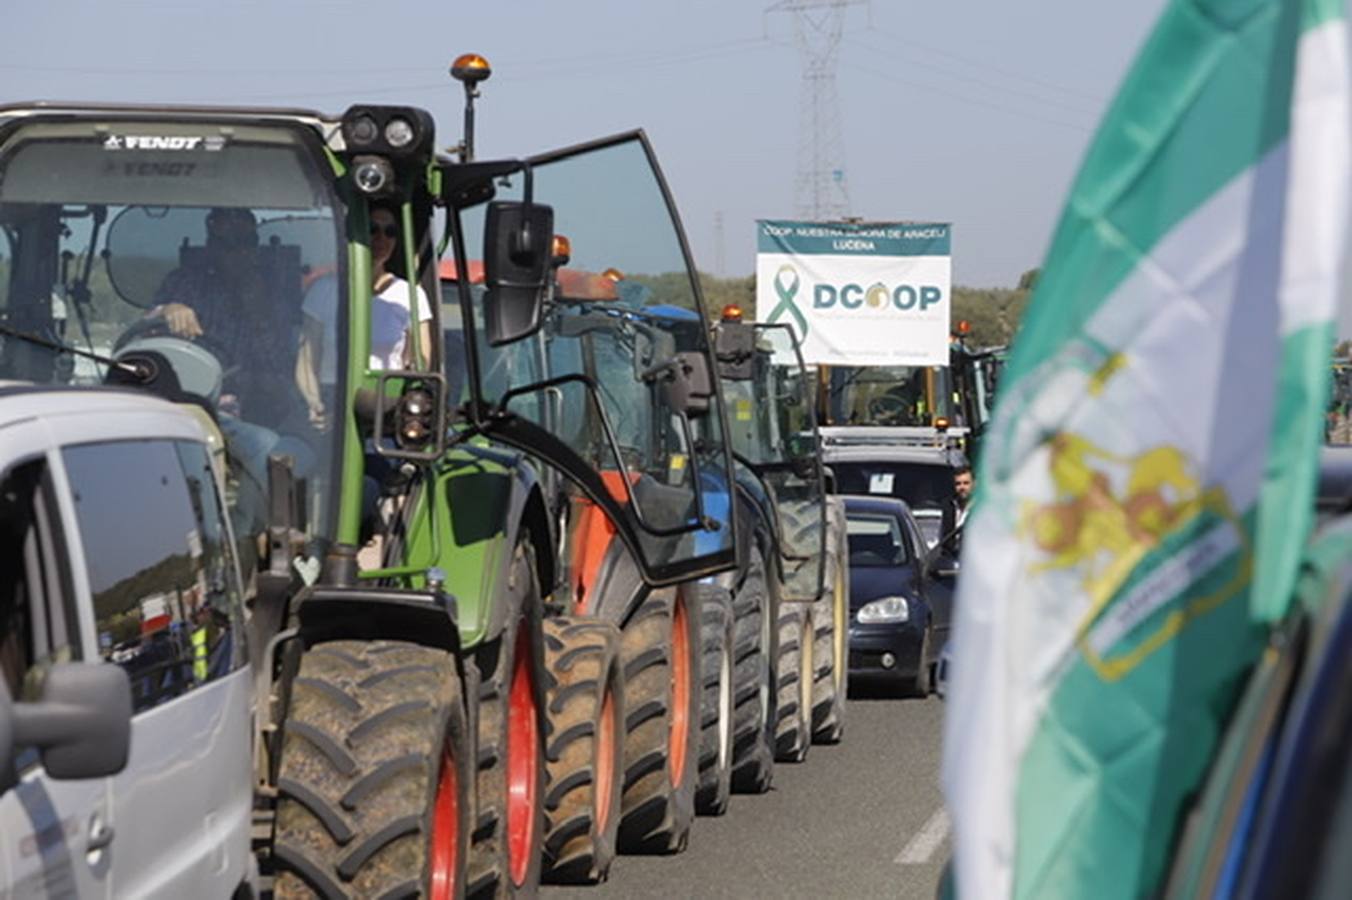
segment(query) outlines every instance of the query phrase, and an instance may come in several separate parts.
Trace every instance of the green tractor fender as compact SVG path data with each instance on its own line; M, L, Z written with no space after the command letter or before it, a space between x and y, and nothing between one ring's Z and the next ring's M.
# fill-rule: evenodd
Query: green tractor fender
M471 648L495 639L505 626L503 604L496 601L505 593L513 550L523 537L532 543L540 586L546 591L554 582L553 540L543 492L535 471L524 455L485 445L463 445L449 453L439 464L432 483L438 493L436 529L428 529L426 517L419 517L408 538L412 558L436 558L445 575L444 590L455 598L462 647Z

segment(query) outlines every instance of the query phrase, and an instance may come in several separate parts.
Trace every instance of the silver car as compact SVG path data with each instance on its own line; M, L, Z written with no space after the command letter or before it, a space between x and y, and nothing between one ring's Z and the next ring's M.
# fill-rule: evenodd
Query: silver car
M0 897L223 897L258 886L249 840L251 811L250 678L245 644L241 579L216 467L203 427L180 408L147 396L103 389L40 388L10 383L0 387L0 621Z

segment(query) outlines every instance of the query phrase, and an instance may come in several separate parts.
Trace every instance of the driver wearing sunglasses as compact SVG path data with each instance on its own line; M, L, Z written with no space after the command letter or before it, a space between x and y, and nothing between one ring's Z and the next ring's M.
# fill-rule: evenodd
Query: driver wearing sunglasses
M410 332L413 318L409 310L409 283L388 270L392 260L398 260L400 230L394 206L372 205L370 212L370 249L373 280L372 297L371 348L367 366L373 370L403 369L413 366ZM337 376L332 361L337 340L336 326L338 295L337 277L330 275L318 281L307 291L302 307L301 345L295 377L308 405L310 422L321 429L328 426L328 413L322 401L324 386ZM424 363L434 350L431 321L432 309L427 293L419 285L416 290L417 319L420 324L419 340Z

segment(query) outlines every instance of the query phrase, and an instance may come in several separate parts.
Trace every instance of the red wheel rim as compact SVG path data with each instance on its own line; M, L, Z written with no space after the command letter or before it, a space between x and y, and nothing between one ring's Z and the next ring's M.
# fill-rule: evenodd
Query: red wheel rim
M450 900L455 896L458 855L459 820L458 781L455 761L448 738L443 750L433 811L430 842L431 872L430 897L434 900Z
M616 713L613 690L607 680L596 742L596 782L594 794L596 806L595 819L597 833L604 832L608 822L613 794L613 781L616 769L615 764L616 745L615 741L616 727Z
M539 761L539 733L530 654L531 650L524 618L518 627L508 711L507 777L508 783L507 818L509 870L514 884L521 885L525 881L531 861L535 840Z
M669 752L672 780L672 785L681 785L683 777L689 728L687 713L690 695L688 655L689 643L688 620L684 603L678 591L673 610L672 641L672 704L669 739Z

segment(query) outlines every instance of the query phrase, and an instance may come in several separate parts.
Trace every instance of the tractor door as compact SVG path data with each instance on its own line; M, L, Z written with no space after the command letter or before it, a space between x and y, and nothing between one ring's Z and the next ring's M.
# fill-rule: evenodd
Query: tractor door
M644 579L654 585L674 584L727 569L734 565L734 528L727 501L731 462L702 298L678 218L645 136L637 132L532 158L524 170L496 181L493 202L463 209L459 224L468 246L490 256L494 249L482 243L491 206L523 200L529 179L532 202L552 206L556 241L550 275L551 291L543 312L544 372L533 383L517 377L533 368L520 363L537 352L534 336L491 347L483 325L492 287L478 293L463 285L465 341L477 349L467 364L474 427L505 443L522 448L568 476L582 505L597 506L639 563ZM470 271L471 262L456 260L461 271Z

